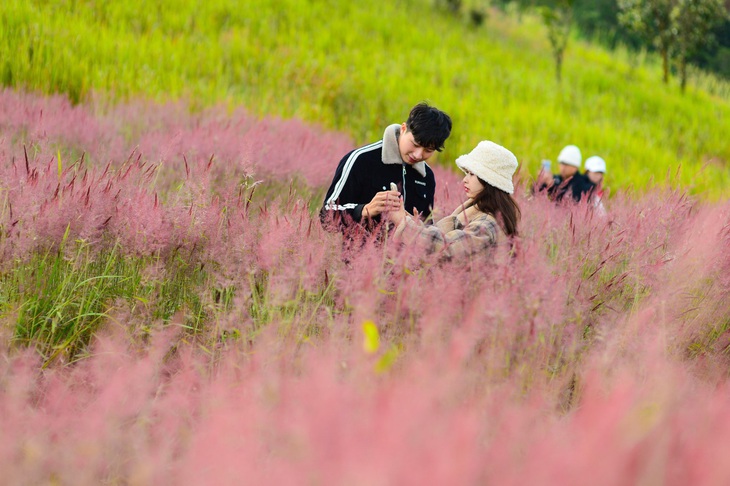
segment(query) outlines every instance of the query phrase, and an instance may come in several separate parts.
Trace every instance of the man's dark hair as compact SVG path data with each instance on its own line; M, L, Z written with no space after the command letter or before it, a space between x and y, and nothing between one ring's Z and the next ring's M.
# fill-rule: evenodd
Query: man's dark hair
M406 122L406 126L407 130L412 132L415 142L426 149L440 151L443 149L445 140L449 137L452 126L451 118L444 112L436 108L431 106L425 102L422 102L413 107Z

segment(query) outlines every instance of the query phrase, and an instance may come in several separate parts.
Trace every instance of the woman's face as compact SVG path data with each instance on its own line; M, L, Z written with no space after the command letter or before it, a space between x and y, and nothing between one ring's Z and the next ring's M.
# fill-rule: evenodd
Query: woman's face
M467 198L474 199L484 188L484 186L477 176L467 170L463 181L464 188Z
M595 172L587 171L586 174L590 181L597 185L601 183L603 179L603 173L599 172Z

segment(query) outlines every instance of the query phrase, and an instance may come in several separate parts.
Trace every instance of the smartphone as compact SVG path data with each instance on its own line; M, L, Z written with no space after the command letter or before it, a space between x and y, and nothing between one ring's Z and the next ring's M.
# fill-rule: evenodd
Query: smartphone
M543 159L541 163L541 168L543 171L550 172L551 168L551 160L545 159Z

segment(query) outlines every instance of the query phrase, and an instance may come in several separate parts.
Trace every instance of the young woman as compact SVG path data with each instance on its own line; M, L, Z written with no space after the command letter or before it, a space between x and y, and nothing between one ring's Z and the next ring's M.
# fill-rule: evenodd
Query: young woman
M425 225L406 212L401 201L398 207L388 212L388 219L397 226L393 235L396 240L407 242L416 240L429 252L440 252L445 259L468 257L475 254L482 253L497 245L501 232L511 239L519 234L517 227L520 217L520 210L512 195L514 191L512 177L518 165L516 157L508 149L489 141L482 141L471 152L456 159L456 163L466 174L463 180L467 200L454 210L452 214L432 225Z
M601 216L607 213L602 201L604 193L603 183L606 170L606 163L604 159L599 156L590 156L585 163L586 177L595 185L589 194L589 204L593 206Z

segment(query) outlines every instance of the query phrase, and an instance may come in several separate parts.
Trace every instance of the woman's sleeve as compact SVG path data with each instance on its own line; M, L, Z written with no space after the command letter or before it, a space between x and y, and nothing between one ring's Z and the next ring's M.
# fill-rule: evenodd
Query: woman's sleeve
M473 254L478 253L495 245L497 238L497 225L495 220L489 217L472 220L464 229L453 229L449 231L442 230L446 225L442 224L443 220L436 225L424 225L410 217L406 217L396 230L395 237L406 244L413 243L430 253L441 253L443 257L447 259L468 257Z

